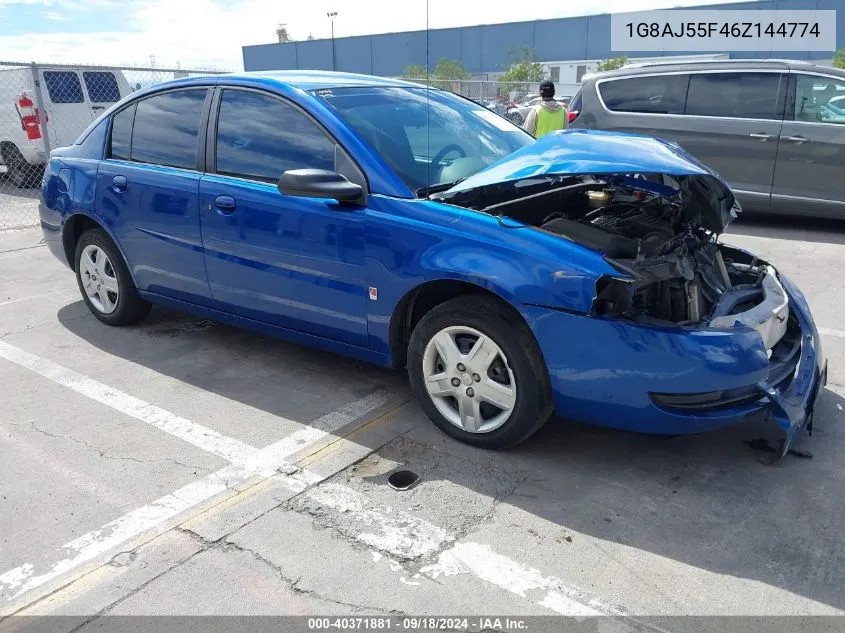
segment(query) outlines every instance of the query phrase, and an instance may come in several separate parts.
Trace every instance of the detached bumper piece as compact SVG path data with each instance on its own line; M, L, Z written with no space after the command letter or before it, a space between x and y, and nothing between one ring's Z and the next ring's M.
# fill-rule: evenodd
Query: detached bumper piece
M771 457L763 462L769 464L776 463L788 453L800 429L805 428L811 433L815 406L821 392L827 381L827 361L820 365L821 352L817 330L799 314L791 312L783 336L770 350L768 377L762 382L744 387L700 393L671 394L659 393L650 394L652 401L658 406L666 410L688 413L707 412L746 407L751 411L757 408L768 413L768 419L775 423L784 435Z
M697 393L672 394L656 393L650 394L654 403L665 409L682 411L688 413L697 411L702 412L715 411L747 405L768 404L769 386L782 393L787 389L798 365L801 353L801 331L797 320L792 318L787 325L785 333L780 340L771 350L768 375L765 382L732 389Z

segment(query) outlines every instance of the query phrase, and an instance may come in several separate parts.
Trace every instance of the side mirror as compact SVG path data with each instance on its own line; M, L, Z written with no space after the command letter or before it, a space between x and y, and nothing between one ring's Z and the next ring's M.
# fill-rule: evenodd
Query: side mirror
M278 189L282 194L294 196L320 198L330 198L342 202L361 202L363 198L363 190L361 186L351 182L341 174L332 171L319 169L297 169L285 171L278 182Z

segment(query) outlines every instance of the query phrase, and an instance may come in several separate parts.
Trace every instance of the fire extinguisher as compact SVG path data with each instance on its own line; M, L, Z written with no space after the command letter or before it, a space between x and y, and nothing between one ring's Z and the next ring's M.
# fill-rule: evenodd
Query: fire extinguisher
M29 140L37 140L42 138L40 126L40 116L38 108L35 107L31 98L25 93L21 93L16 104L21 122L22 128L26 133Z

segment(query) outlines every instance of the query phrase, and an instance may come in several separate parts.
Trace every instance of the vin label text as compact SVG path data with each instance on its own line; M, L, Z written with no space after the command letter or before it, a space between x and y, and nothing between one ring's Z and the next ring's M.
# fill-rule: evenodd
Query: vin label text
M663 10L646 12L611 14L611 49L616 52L711 52L750 51L772 53L782 51L821 52L834 52L836 45L836 10Z

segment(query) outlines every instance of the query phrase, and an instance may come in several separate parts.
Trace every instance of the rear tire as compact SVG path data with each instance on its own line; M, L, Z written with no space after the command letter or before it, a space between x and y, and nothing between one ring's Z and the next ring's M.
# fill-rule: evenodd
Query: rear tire
M150 310L151 304L140 297L121 254L107 234L101 229L91 229L84 233L77 242L74 259L77 282L84 301L94 316L104 323L115 326L127 325L140 321Z
M429 418L444 432L466 443L484 448L499 449L519 444L539 429L552 414L551 388L540 349L531 332L520 318L501 302L484 296L464 295L440 304L424 315L412 332L408 352L408 372L412 389Z

